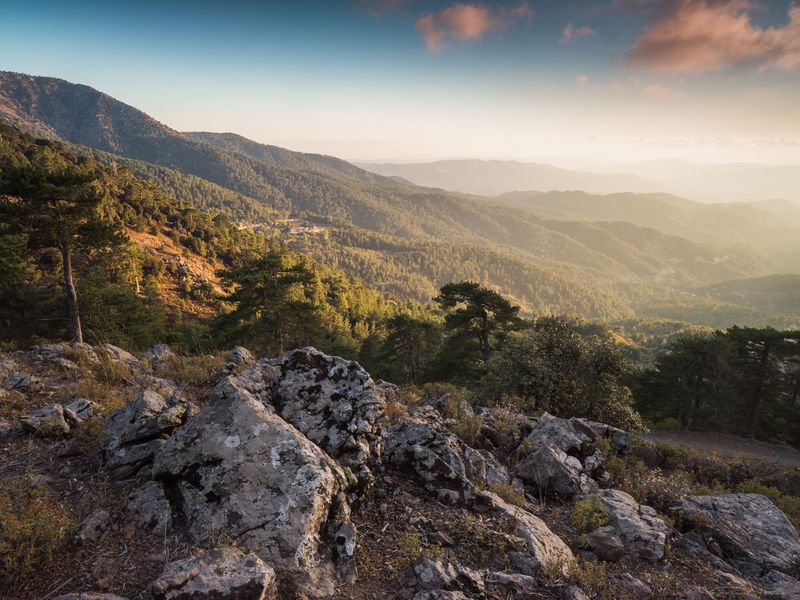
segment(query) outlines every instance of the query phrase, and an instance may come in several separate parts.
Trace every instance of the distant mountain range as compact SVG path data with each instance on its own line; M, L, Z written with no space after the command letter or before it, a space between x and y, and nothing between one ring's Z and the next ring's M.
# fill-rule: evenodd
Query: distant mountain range
M685 161L654 161L616 165L606 173L601 172L568 170L545 164L511 161L450 160L425 163L363 163L361 167L379 174L403 179L416 184L466 193L494 196L517 191L568 191L579 190L590 193L607 194L622 191L644 193L670 193L703 202L746 202L777 199L800 201L800 166L767 166L748 164L701 165Z
M488 198L441 191L365 170L334 157L294 152L258 143L231 133L180 133L140 111L91 88L56 79L0 72L0 120L27 132L72 143L76 150L133 170L135 174L155 180L182 201L231 214L246 226L268 226L272 220L297 216L319 225L322 233L286 238L293 247L403 299L430 300L439 285L454 279L472 279L498 288L533 313L572 313L591 318L615 320L646 312L648 316L672 315L690 299L689 321L720 326L728 325L728 315L744 313L753 324L770 323L773 316L750 307L732 307L714 298L692 294L690 290L728 280L764 276L781 269L783 255L773 253L775 240L783 240L796 215L778 203L744 207L745 215L733 217L726 212L703 212L696 203L666 196L632 196L626 201L593 212L594 196L561 202L551 195L527 194ZM745 235L741 223L756 213L763 223L757 235ZM656 206L673 219L647 217ZM794 248L781 249L792 258ZM631 186L639 179L626 179Z

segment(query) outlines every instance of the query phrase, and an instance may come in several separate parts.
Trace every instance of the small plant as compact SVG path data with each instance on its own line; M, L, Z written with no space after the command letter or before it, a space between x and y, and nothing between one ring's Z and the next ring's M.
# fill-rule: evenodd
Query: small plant
M401 561L400 570L407 568L422 556L422 543L420 537L416 533L409 531L405 531L398 539L398 549L400 553Z
M108 439L108 434L105 426L103 422L100 418L92 418L82 423L78 428L73 431L72 436L81 452L87 454L100 451L105 446Z
M208 381L213 374L214 370L218 369L224 364L224 360L220 357L207 355L191 356L182 356L174 355L167 358L159 370L159 374L164 377L170 379L183 386L198 386Z
M585 499L576 501L570 516L570 522L580 533L587 533L604 526L608 524L609 520L609 514L599 499L595 497L590 497Z
M386 404L384 414L387 420L388 424L394 424L402 421L408 414L408 410L404 404L395 401L391 401Z
M96 380L107 385L118 386L126 384L132 378L133 373L130 367L126 364L120 361L115 360L106 354L101 354L98 361L92 367L93 372Z
M617 596L613 588L604 563L579 563L576 561L569 565L569 573L568 578L571 583L578 586L589 594L589 596L597 600L616 600Z
M492 484L488 489L496 494L505 501L513 505L525 508L527 504L524 493L513 488L512 484Z
M479 436L482 426L482 421L479 415L464 415L457 419L455 423L451 428L451 431L455 434L467 445L472 445Z
M75 528L76 522L72 515L42 487L34 485L31 476L11 478L0 481L0 582L5 583L13 582L29 575L38 568L48 563Z

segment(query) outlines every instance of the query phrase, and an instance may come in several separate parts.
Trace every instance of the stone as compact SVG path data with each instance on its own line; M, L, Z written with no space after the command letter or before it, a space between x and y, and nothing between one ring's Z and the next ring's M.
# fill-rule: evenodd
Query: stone
M651 507L640 505L628 494L624 490L601 490L597 495L600 501L608 512L610 523L624 545L626 552L640 557L645 560L653 562L661 560L665 554L670 528L659 518Z
M167 344L157 344L144 352L139 358L142 361L146 361L153 369L157 370L164 366L167 361L175 357L175 353L170 348Z
M239 367L251 364L251 363L255 362L255 358L251 351L241 346L235 346L230 352L227 357L226 364L235 367Z
M16 371L9 374L6 379L5 388L9 390L15 390L25 392L33 392L42 390L43 385L40 379L36 377L20 371Z
M213 542L215 532L223 532L241 547L253 552L277 571L283 587L317 598L328 597L333 594L341 573L333 557L336 533L349 519L347 496L349 481L342 468L319 448L239 385L236 377L227 376L217 385L208 404L162 446L155 457L152 469L153 477L164 482L171 490L168 496L178 498L190 533L200 544Z
M511 524L511 534L523 541L523 548L509 552L509 557L519 573L533 577L542 569L558 568L565 569L574 558L572 552L562 539L551 530L543 520L524 509L511 505L492 492L480 491L476 497L475 506L478 510L493 512L509 520Z
M414 595L413 600L470 600L470 597L459 591L436 590L434 591L421 591Z
M134 366L138 364L139 360L129 352L119 347L109 343L106 343L101 345L99 349L103 353L109 358L114 361L123 363L129 366Z
M79 592L75 593L72 593L55 597L54 600L127 600L127 599L114 594L98 592Z
M631 598L646 598L650 597L652 590L648 584L628 573L622 573L622 574L611 577L612 584L624 590Z
M423 591L460 591L470 593L483 593L484 589L483 577L478 572L454 563L444 562L428 557L423 557L416 560L410 568L399 576L401 581L408 586Z
M510 485L511 478L505 466L500 463L490 451L484 450L477 450L465 445L463 452L465 470L467 478L478 487L484 488L501 485Z
M724 559L747 576L760 577L773 570L792 575L800 570L800 539L795 529L783 513L763 495L757 494L729 493L709 496L688 496L681 499L673 510L685 528L693 528L705 537L713 539L721 548Z
M542 445L526 455L515 467L515 474L527 484L534 485L541 494L552 495L564 500L570 499L581 492L581 478L582 466L559 448L549 445Z
M172 526L172 510L164 491L163 485L159 482L150 481L131 493L128 499L126 507L127 512L142 529L154 532L159 535L165 535Z
M65 421L67 421L71 428L77 427L85 421L92 417L96 412L99 406L94 402L86 399L78 398L73 400L63 407Z
M507 573L487 571L484 577L484 582L487 592L494 595L491 597L506 598L512 598L516 600L533 600L540 597L538 592L539 588L536 578L518 573Z
M795 578L775 570L774 569L758 580L759 585L763 591L763 598L766 600L800 600L800 582Z
M224 547L199 552L189 558L168 563L158 579L151 583L147 590L154 600L258 600L274 600L277 596L276 580L274 570L253 553L244 554L241 550L231 547Z
M436 495L439 500L450 504L469 503L475 496L477 489L467 476L463 453L462 445L458 437L443 428L439 414L429 406L413 410L407 419L387 427L383 444L383 462L397 469L412 472L425 489ZM426 407L434 414L425 411Z
M59 404L53 404L40 409L29 415L25 416L20 419L20 423L25 431L44 437L49 437L65 435L70 432L70 427L65 418L63 406Z
M294 350L269 362L280 374L269 398L259 398L274 406L282 418L294 426L343 466L352 470L362 487L368 487L374 479L370 467L380 463L382 432L381 423L384 415L385 401L369 374L356 362L325 354L311 347Z
M177 429L188 417L187 413L189 406L186 400L180 396L173 395L166 398L151 390L144 390L107 420L107 429L110 440L105 453L107 466L115 478L120 479L132 476L151 462L154 454L163 444L165 439Z
M625 554L625 546L620 538L617 534L615 528L611 526L606 526L598 528L587 534L581 537L581 545L590 550L601 560L609 562L616 562L622 559Z
M97 542L108 527L110 518L110 514L104 509L96 509L84 518L79 527L77 537L80 542L84 544Z
M591 437L598 439L605 439L609 441L611 448L617 455L622 456L629 454L632 448L632 435L628 432L609 425L580 418L572 418L570 420L574 428L582 431Z
M563 596L563 600L590 600L590 596L582 589L576 586L568 586L564 592Z

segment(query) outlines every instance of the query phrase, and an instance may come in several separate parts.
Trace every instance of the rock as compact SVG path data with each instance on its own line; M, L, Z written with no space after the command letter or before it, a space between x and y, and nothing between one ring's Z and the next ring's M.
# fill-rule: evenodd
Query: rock
M157 370L164 366L167 361L175 357L174 353L167 344L157 344L143 353L139 358L142 361L148 362L153 369Z
M59 404L52 404L36 411L33 413L20 419L20 423L25 431L44 437L65 435L70 432L70 427L65 418L63 407Z
M376 388L369 374L356 362L324 354L310 347L290 352L269 362L280 374L269 400L283 419L290 423L342 465L352 470L362 486L368 486L374 479L369 466L379 464L381 452L381 424L385 407L384 397Z
M77 536L78 540L82 543L93 543L98 541L107 528L110 520L110 514L105 509L97 509L93 511L81 522Z
M521 508L513 506L503 500L495 493L483 491L478 493L475 503L477 509L484 511L491 511L504 517L511 522L511 534L522 540L524 544L524 550L509 551L509 556L517 569L522 574L532 576L536 575L541 568L566 568L573 558L573 554L567 545L538 517Z
M503 573L487 571L484 577L484 582L486 589L493 597L504 598L512 598L516 600L533 600L539 597L536 578L518 573Z
M763 598L766 600L800 600L800 582L795 578L775 570L772 570L759 580L759 584L763 589Z
M625 547L613 526L605 526L594 530L581 538L581 545L589 549L601 560L609 562L616 562L622 559L625 554Z
M548 445L544 445L537 448L525 456L515 467L515 472L525 483L533 485L543 494L556 496L561 499L569 499L582 491L581 481L582 465L575 459L556 447Z
M511 478L506 467L499 462L491 452L484 450L478 450L465 446L463 450L464 463L466 475L469 480L477 486L483 488L501 485L509 485L511 482Z
M632 448L632 435L625 431L606 424L595 422L580 418L572 418L570 421L575 429L581 430L591 437L605 439L609 441L611 448L617 455L622 456L629 454Z
M132 354L121 348L112 344L106 343L100 346L100 350L109 358L114 361L123 363L129 366L136 366L140 361L134 356Z
M652 592L651 587L646 583L628 573L623 573L619 575L611 577L612 584L624 590L631 598L649 598Z
M748 576L760 577L773 570L791 575L797 573L800 568L800 539L795 529L782 512L764 496L759 494L734 494L730 493L710 496L689 496L682 499L673 510L685 527L693 528L707 538L712 538L721 548L724 559Z
M465 398L454 398L451 394L447 393L438 399L431 405L440 413L443 418L468 418L474 416L474 411L470 403Z
M651 507L640 505L628 494L620 490L603 490L596 494L608 512L610 523L624 545L626 552L636 555L646 560L654 562L660 560L664 557L668 537L670 529L657 515Z
M412 566L400 575L401 582L420 591L460 591L470 593L483 593L484 589L483 578L478 572L454 563L444 562L428 557L423 557L416 560Z
M74 362L68 359L62 357L58 357L53 360L53 363L59 367L66 372L74 372L78 370L78 365Z
M0 379L5 381L9 375L17 370L17 366L13 359L8 356L4 354L0 354Z
M150 481L130 494L126 507L127 511L139 527L163 536L170 529L172 522L172 510L160 482Z
M9 390L15 390L25 392L33 392L40 391L43 387L41 380L36 377L20 371L16 371L9 374L6 379L5 388Z
M436 590L434 591L423 591L416 593L412 600L470 600L470 598L462 592L456 591Z
M86 399L78 398L63 407L64 417L71 428L75 428L94 415L98 407L96 403Z
M157 451L152 470L153 476L165 482L180 501L189 531L199 543L211 543L215 532L222 532L275 568L283 585L317 599L334 594L337 570L332 555L336 532L349 520L349 507L347 503L348 479L340 466L294 428L238 385L236 377L226 377L217 386L208 404Z
M563 595L563 600L590 600L589 595L585 591L580 588L576 586L568 586Z
M435 494L440 501L452 504L471 502L477 491L475 485L468 479L464 462L462 445L457 436L445 430L441 424L441 419L437 412L429 407L422 407L413 411L409 417L387 428L383 445L383 462L398 469L412 472L427 490ZM424 409L429 409L433 415Z
M251 363L255 362L255 357L248 349L241 346L235 346L228 355L226 362L226 366L239 367L251 364Z
M152 390L144 390L114 414L106 423L110 440L106 450L106 463L115 478L120 479L128 477L136 473L151 462L154 454L163 444L165 439L181 425L187 417L188 404L184 398L174 395L165 398Z
M277 596L275 572L257 556L253 553L245 554L237 548L225 547L200 552L189 558L168 563L159 578L150 585L147 590L155 600L269 600L274 600Z

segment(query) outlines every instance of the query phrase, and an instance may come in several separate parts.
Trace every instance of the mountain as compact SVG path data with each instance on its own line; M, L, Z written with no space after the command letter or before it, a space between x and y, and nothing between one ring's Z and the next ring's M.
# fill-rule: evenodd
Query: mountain
M669 235L681 236L697 242L719 246L747 245L762 249L782 270L796 270L800 257L800 241L796 233L800 224L800 204L779 200L748 203L704 204L665 194L643 194L623 193L596 195L583 192L513 192L502 196L497 200L508 206L524 209L542 218L600 221L624 221L643 227L653 228Z
M404 179L419 185L472 194L493 196L516 190L571 190L578 189L598 193L608 193L621 190L642 191L652 191L655 184L639 177L626 174L597 174L564 169L550 165L512 161L448 160L428 163L363 163L361 167L379 174Z
M797 317L800 304L800 275L789 274L787 275L771 275L763 277L731 280L697 288L694 293L721 301L745 306L768 313Z
M631 317L634 305L647 304L652 298L672 297L669 292L732 279L765 275L776 270L768 257L753 247L732 247L712 242L686 239L679 227L666 233L655 223L630 224L586 223L587 218L544 218L524 202L516 205L507 198L495 200L422 187L369 172L336 158L296 152L261 144L234 134L179 133L138 110L93 89L56 79L0 72L0 119L30 132L75 144L74 149L104 162L130 168L137 176L150 178L179 199L208 210L221 211L241 221L240 227L262 227L284 236L293 247L401 297L428 300L439 286L450 280L470 278L499 289L527 310L539 313L573 312L590 318L613 319ZM285 218L304 219L315 225L313 234L284 234L274 222Z
M641 193L669 193L702 202L751 202L776 199L800 201L800 165L771 166L746 164L701 165L685 161L656 161L622 164L610 167L608 171L568 170L545 164L508 161L463 159L422 163L363 163L361 167L379 174L403 179L417 184L466 193L494 196L517 191L537 191L541 192L581 190L588 193L605 194L623 191Z

